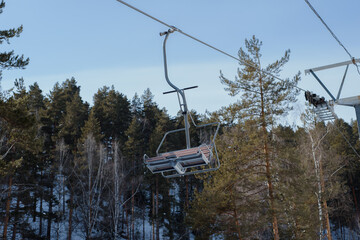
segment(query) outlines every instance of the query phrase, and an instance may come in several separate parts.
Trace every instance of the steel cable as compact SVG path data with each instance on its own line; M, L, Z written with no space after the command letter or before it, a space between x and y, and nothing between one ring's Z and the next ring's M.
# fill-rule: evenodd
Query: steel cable
M356 66L358 74L360 75L360 72L358 64L355 61L355 59L347 49L342 43L332 30L330 28L319 14L315 9L310 3L308 0L304 0L307 4L309 7L319 19L326 28L330 33L332 36L345 51L349 56L354 65Z
M265 70L258 68L258 67L243 61L237 57L234 56L209 44L189 34L184 32L176 27L166 23L137 8L121 0L115 0L138 12L162 24L182 34L187 37L188 37L204 45L220 53L238 61L244 65L251 67L255 69L259 72L272 77L282 82L287 83L289 82ZM293 86L296 88L304 92L307 91L297 86Z
M115 0L134 10L160 23L184 35L185 36L190 38L216 51L238 61L246 66L254 68L261 73L263 73L285 83L289 82L285 80L280 78L269 72L258 68L258 67L243 61L240 59L232 55L213 46L189 34L188 34L177 28L165 22L160 20L145 12L121 0ZM305 1L316 15L318 17L328 30L335 39L344 49L350 57L356 67L359 74L360 76L360 71L358 66L354 61L354 59L350 53L336 36L333 32L321 17L312 6L309 2L310 1L306 0ZM360 156L345 136L339 131L343 137L350 146L355 153L360 159ZM306 92L307 91L297 86L293 86L296 88L302 91Z

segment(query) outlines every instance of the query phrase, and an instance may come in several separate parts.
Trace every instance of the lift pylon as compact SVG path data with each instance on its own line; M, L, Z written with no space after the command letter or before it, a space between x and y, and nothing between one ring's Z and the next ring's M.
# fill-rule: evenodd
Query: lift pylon
M351 60L323 66L314 68L308 69L305 70L305 74L312 74L313 76L329 95L330 96L332 100L327 103L328 106L333 104L338 105L354 107L355 109L357 121L359 136L360 139L360 95L351 97L344 98L340 98L342 90L348 70L349 65L352 64L356 64L360 62L360 59L355 59L355 58ZM346 66L346 67L340 86L336 97L332 94L320 79L314 72L319 71L338 67L342 67L340 66ZM315 106L316 110L315 112L317 111L321 112L322 111Z

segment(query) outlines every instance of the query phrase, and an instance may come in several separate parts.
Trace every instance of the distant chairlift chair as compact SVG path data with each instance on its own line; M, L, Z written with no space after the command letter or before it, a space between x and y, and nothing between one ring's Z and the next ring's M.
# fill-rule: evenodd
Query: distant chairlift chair
M216 148L215 141L220 125L218 122L200 125L196 125L191 116L188 111L184 90L196 88L197 86L181 89L180 89L170 82L168 75L166 52L166 43L169 36L175 29L170 29L166 32L160 33L161 36L165 35L163 46L164 67L165 73L165 78L168 84L175 90L163 93L165 94L177 92L180 109L184 118L185 128L178 129L166 132L156 151L157 156L153 157L149 157L145 154L143 158L148 169L153 173L161 173L166 178L178 177L188 175L190 175L212 171L219 169L220 164ZM188 118L189 114L196 128L216 127L215 132L208 142L204 143L196 147L190 147L190 134L189 129L190 127ZM169 152L159 153L160 150L167 136L173 133L185 131L186 149L177 150Z

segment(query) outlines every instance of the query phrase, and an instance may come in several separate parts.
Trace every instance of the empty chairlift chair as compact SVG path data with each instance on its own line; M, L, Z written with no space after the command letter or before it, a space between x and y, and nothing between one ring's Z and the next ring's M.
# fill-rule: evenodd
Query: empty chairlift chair
M177 87L169 80L167 68L166 49L166 44L169 34L173 33L174 29L171 29L159 35L165 35L163 46L164 67L165 71L165 78L168 84L175 90L163 93L177 93L181 112L184 118L185 127L167 132L165 134L157 149L155 157L150 157L145 154L143 158L148 169L153 173L160 173L167 178L189 175L217 170L220 166L220 164L216 148L215 141L220 125L218 122L200 125L196 125L191 116L188 110L184 91L189 89L196 88L197 86L181 89ZM173 134L178 132L184 132L185 134L186 148L168 152L161 153L159 152L164 142L169 134ZM191 147L190 142L190 133L189 115L196 129L203 130L209 128L214 130L213 135L208 137L208 139L198 146L194 147Z

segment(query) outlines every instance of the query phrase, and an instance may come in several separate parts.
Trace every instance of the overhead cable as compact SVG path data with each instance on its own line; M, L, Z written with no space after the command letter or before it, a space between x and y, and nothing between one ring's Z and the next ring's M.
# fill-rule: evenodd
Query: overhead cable
M345 141L346 141L353 151L359 158L360 160L360 155L352 145L345 135L343 133L336 124L337 123L333 122L333 126L335 126L338 132L341 134Z
M342 43L339 39L330 28L318 13L315 9L310 3L308 0L304 0L310 8L319 19L326 28L330 33L332 36L345 51L349 56L355 66L356 66L358 74L360 75L360 72L359 67L355 61L355 59L347 49Z
M238 61L244 65L254 68L261 73L268 75L282 82L286 83L289 82L265 70L258 68L258 67L251 64L243 61L237 57L234 56L209 44L191 35L186 33L179 29L165 22L160 20L145 12L121 0L115 0L134 10L158 22L172 29L173 30L178 32L210 48L227 56ZM297 86L293 86L296 88L304 92L307 91Z
M229 57L236 60L245 65L256 69L260 72L270 76L276 79L285 83L287 83L287 81L278 77L273 74L249 63L243 61L237 57L234 56L211 45L191 35L186 33L179 29L165 22L160 20L145 12L121 0L115 0L130 8L166 26L172 29L173 30L178 32L208 47ZM331 34L336 40L344 49L350 57L354 64L357 68L359 75L360 71L358 66L355 61L355 60L350 53L336 36L321 17L307 0L305 0L305 1L325 26ZM357 156L360 158L360 156L345 136L339 131L343 137L350 146ZM293 86L296 88L302 91L306 92L307 91L297 86Z

